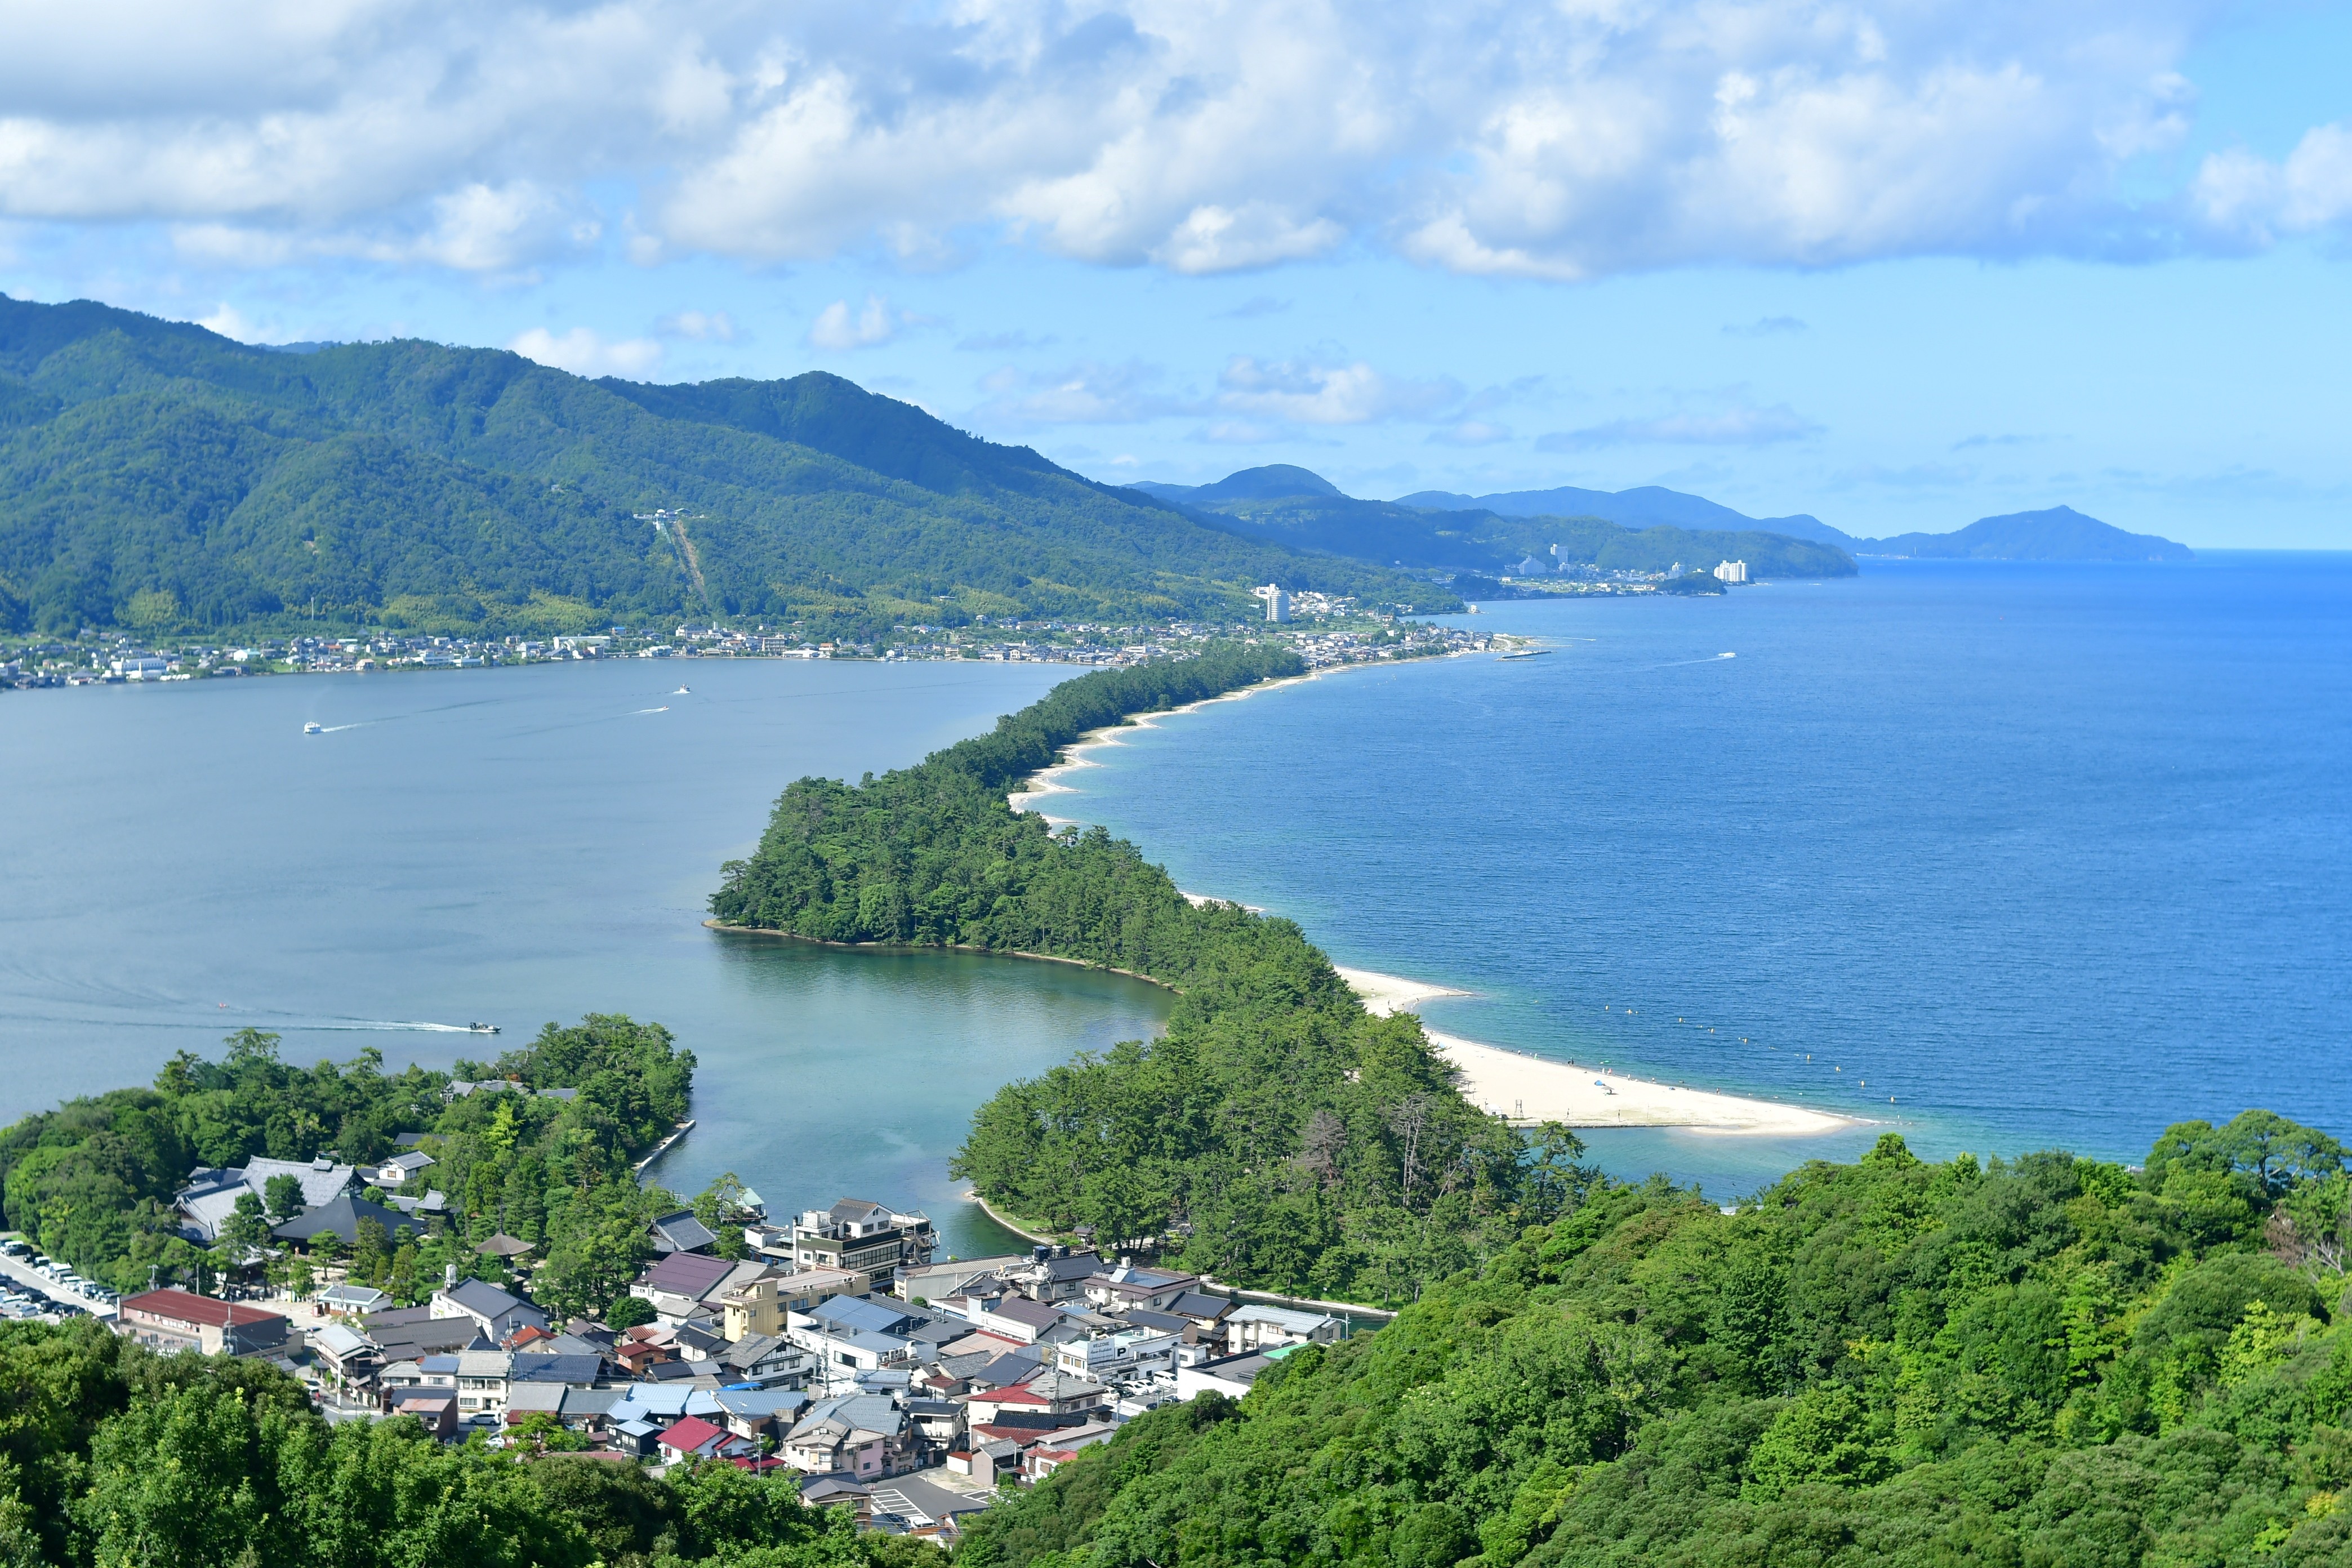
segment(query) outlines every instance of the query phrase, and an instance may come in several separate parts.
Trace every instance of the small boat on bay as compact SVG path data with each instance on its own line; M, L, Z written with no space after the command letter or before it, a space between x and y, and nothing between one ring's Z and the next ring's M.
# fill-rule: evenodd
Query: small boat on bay
M323 726L316 721L309 721L304 724L302 733L307 734L316 734L324 732Z
M467 1026L468 1031L479 1034L495 1035L500 1033L497 1025L480 1022L470 1022Z

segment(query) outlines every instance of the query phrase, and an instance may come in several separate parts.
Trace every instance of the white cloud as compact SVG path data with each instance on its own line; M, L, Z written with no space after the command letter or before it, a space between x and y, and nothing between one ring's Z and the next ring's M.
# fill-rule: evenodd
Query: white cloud
M2130 215L2117 191L2126 161L2180 144L2194 99L2178 68L2230 0L1926 0L1866 9L1855 0L1472 0L1450 7L1312 0L966 0L845 9L725 0L600 0L587 6L451 6L439 0L331 0L323 5L99 0L82 7L16 8L0 73L0 221L174 223L189 257L235 268L340 257L498 274L602 246L607 234L639 265L705 252L763 262L879 250L914 265L951 265L990 232L1090 261L1204 274L1264 267L1366 245L1463 272L1555 279L1715 261L1826 265L1889 255L2100 252L2124 224L2242 246L2340 221L2347 205L2342 128L2322 128L2279 165L2240 153L2208 158L2182 199Z
M822 310L809 330L808 342L814 347L836 353L882 345L891 341L909 318L893 312L886 300L877 295L869 295L862 307L855 311L845 300L835 301Z
M2201 164L2189 193L2192 207L2212 230L2244 242L2266 246L2281 236L2309 233L2352 219L2352 127L2338 123L2311 129L2283 162L2275 163L2239 150L2208 155Z
M560 337L544 328L534 327L520 334L508 344L512 351L538 363L584 376L612 375L637 380L658 365L665 353L661 342L648 337L608 342L588 327L575 327Z
M656 323L656 331L663 336L709 342L733 343L745 340L747 336L726 311L708 312L689 310L677 312L663 318Z
M194 323L220 335L247 343L265 342L265 330L229 302L223 301L212 314L195 320Z
M1470 419L1434 429L1426 438L1428 443L1469 447L1491 445L1510 439L1512 433L1508 427L1486 420Z
M1356 425L1394 418L1427 418L1461 399L1463 388L1450 379L1402 380L1387 376L1362 361L1339 365L1302 362L1262 362L1244 355L1231 359L1220 377L1219 405L1234 412L1310 425Z
M982 412L984 422L994 425L1128 424L1200 411L1200 403L1160 391L1163 370L1142 361L1131 360L1118 363L1084 361L1055 373L1027 374L1007 367L983 379L981 389L989 395Z
M1821 427L1783 405L1765 408L1741 406L1712 414L1679 413L1654 417L1619 420L1580 429L1549 434L1537 438L1536 449L1546 452L1575 452L1614 447L1646 444L1754 446L1804 438L1820 433Z

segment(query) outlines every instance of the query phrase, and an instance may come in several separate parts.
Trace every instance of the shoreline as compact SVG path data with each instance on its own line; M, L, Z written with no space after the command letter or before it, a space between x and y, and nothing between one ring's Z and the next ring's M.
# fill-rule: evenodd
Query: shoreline
M1080 754L1094 748L1122 745L1118 736L1122 731L1156 729L1160 718L1193 713L1215 703L1234 701L1353 671L1400 668L1402 663L1420 663L1421 658L1403 661L1377 660L1336 665L1276 680L1264 682L1086 732L1062 749L1062 759L1029 776L1019 791L1007 793L1007 805L1016 812L1034 811L1051 824L1060 826L1078 819L1052 817L1032 803L1055 794L1078 793L1074 786L1061 782L1061 773L1102 765ZM1196 903L1206 901L1230 902L1206 895L1184 894ZM1445 658L1471 657L1467 651L1433 656Z
M772 938L814 945L863 951L926 953L947 952L977 953L995 957L1013 957L1073 966L1138 980L1181 995L1181 989L1150 975L1117 967L1095 964L1082 959L1017 950L997 950L969 944L932 944L900 942L845 942L769 928L750 927L726 923L714 918L702 920L703 928L724 933Z
M1424 1035L1455 1070L1457 1089L1474 1105L1520 1126L1555 1121L1575 1129L1680 1128L1727 1135L1815 1136L1858 1125L1859 1119L1777 1101L1668 1084L1485 1044L1427 1027ZM1339 967L1337 971L1376 1017L1414 1010L1421 1002L1470 993L1370 971Z

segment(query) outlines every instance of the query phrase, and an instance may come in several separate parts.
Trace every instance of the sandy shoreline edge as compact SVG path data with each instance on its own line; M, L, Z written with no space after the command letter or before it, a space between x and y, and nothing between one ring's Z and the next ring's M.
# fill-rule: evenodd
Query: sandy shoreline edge
M1155 721L1168 716L1193 713L1213 703L1237 701L1297 685L1359 670L1402 668L1395 663L1371 662L1331 667L1240 689L1175 708L1134 716L1130 721L1087 731L1062 750L1064 760L1032 774L1024 789L1008 795L1007 803L1014 811L1036 811L1055 826L1071 820L1046 816L1035 803L1055 794L1074 792L1075 786L1062 783L1059 775L1078 769L1101 766L1081 754L1091 748L1122 745L1121 732L1158 728ZM1467 652L1441 656L1446 658L1476 657ZM1203 901L1202 896L1187 894L1196 903Z
M1853 1119L1782 1103L1671 1085L1486 1045L1424 1027L1431 1043L1456 1068L1458 1088L1473 1104L1517 1122L1557 1121L1573 1128L1673 1127L1725 1133L1799 1136L1830 1133L1855 1124ZM1373 972L1340 967L1336 971L1376 1016L1413 1010L1423 1002L1467 993Z
M1670 1085L1487 1045L1427 1029L1432 1045L1456 1068L1458 1088L1473 1104L1520 1122L1556 1121L1574 1128L1648 1127L1775 1136L1818 1136L1857 1125L1856 1119L1774 1101ZM1121 731L1152 729L1157 717L1197 711L1212 703L1237 700L1348 670L1381 667L1354 664L1255 686L1087 732L1065 749L1063 761L1036 773L1007 801L1015 811L1034 810L1057 826L1066 820L1047 816L1037 804L1056 794L1076 792L1060 775L1101 764L1082 754L1095 747L1122 745ZM1340 967L1337 971L1376 1016L1414 1009L1423 1002L1466 993L1374 972ZM1185 898L1200 904L1211 896L1187 892Z

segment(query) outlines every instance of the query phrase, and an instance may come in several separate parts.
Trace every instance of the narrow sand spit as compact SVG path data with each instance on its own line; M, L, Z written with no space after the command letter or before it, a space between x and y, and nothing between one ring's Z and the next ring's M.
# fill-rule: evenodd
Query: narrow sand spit
M1789 1136L1824 1134L1852 1125L1850 1119L1796 1106L1664 1084L1497 1047L1431 1030L1428 1038L1456 1069L1458 1088L1470 1102L1519 1122L1557 1121L1572 1127L1685 1127L1700 1131ZM1390 975L1343 968L1338 972L1377 1016L1412 1009L1424 1001L1465 993Z

